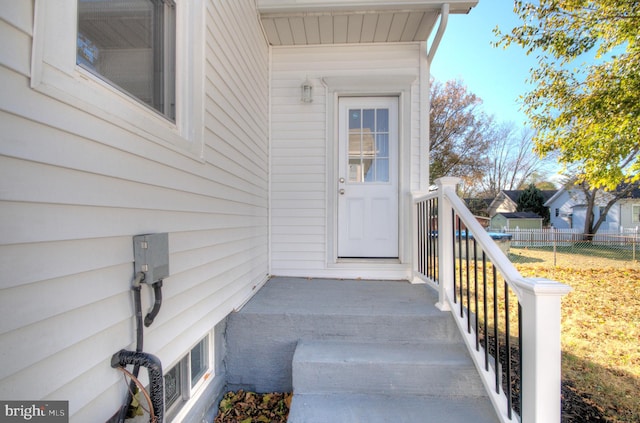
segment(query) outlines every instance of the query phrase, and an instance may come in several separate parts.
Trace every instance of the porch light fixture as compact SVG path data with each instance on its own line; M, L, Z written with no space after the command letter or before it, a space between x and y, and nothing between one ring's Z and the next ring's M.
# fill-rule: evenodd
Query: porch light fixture
M304 103L309 103L313 102L313 86L311 81L307 78L303 83L301 86L301 101Z

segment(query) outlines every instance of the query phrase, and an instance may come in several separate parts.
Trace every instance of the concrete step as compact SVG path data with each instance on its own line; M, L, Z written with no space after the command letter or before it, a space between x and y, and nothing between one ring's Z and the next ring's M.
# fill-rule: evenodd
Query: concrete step
M373 343L367 342L303 340L298 344L293 359L293 390L295 395L315 393L350 393L442 396L449 397L485 397L486 393L474 365L463 344L433 343Z
M310 394L294 395L287 423L417 423L469 423L498 423L499 421L488 398L475 397L467 398L423 396L372 394L355 394L336 393L332 394Z
M351 340L364 342L397 343L425 342L460 343L462 339L451 315L436 309L434 305L437 299L434 292L424 285L412 285L406 282L327 280L310 280L295 278L273 278L239 312L231 314L227 322L226 335L226 365L228 388L267 392L275 391L288 392L292 391L292 359L299 340Z

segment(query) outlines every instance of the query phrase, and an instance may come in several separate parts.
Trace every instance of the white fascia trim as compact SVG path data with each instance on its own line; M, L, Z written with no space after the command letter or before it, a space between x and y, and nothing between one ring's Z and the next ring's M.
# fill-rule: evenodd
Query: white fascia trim
M373 10L430 10L439 9L445 4L449 4L451 9L451 13L468 13L470 9L477 5L478 0L451 0L447 1L437 0L356 0L343 1L335 0L330 1L316 0L257 0L257 5L259 13L290 13L313 12L325 12L329 13L334 12Z

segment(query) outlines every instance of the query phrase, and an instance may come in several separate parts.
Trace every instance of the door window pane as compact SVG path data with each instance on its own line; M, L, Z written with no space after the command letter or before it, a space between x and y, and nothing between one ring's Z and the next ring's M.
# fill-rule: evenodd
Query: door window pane
M376 171L375 182L389 182L389 161L388 157L383 159L376 159Z
M371 109L366 109L362 111L363 121L362 127L363 129L363 133L373 133L376 131L375 116L375 110Z
M348 145L349 167L349 182L372 183L389 182L389 109L349 109L349 141Z
M389 158L389 134L376 134L376 151L377 157L384 157Z
M349 110L349 129L355 129L359 131L361 128L361 111L359 110Z
M375 180L375 161L372 159L368 158L363 160L363 171L364 175L363 180L366 182L374 182Z
M349 133L349 157L355 159L360 159L362 147L361 146L361 136L360 132Z
M376 123L377 121L376 130L378 132L389 132L389 109L376 109Z

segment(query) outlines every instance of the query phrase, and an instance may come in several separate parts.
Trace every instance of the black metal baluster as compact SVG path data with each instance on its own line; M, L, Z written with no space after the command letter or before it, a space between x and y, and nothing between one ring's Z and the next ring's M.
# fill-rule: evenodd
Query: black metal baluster
M512 414L513 394L511 376L511 353L510 330L509 307L509 287L506 281L504 282L505 308L505 345L506 377L506 386L505 388L507 396L508 407L507 411L509 419L512 419Z
M430 234L430 227L429 216L430 212L431 200L427 200L425 203L425 208L423 216L424 237L424 246L423 246L425 257L424 256L425 266L425 274L433 280L431 270L430 253L431 255Z
M428 239L429 228L429 224L427 220L427 216L429 211L429 200L425 200L423 207L423 210L421 214L421 220L422 230L421 232L423 237L422 248L422 258L424 269L423 274L430 278L429 247Z
M436 234L438 230L437 224L438 212L438 199L434 197L433 202L432 214L430 219L432 223L432 227L431 236L433 248L433 253L432 257L434 270L434 278L439 281L439 268L437 262L438 258L438 249L437 238Z
M458 288L460 289L460 315L462 318L462 302L463 304L462 295L462 289L464 284L462 281L462 232L460 229L460 216L457 217L456 228L458 228L456 236L458 244L458 273L460 285Z
M485 370L488 371L489 369L489 362L488 339L488 312L487 289L487 268L486 255L483 249L482 261L483 263L483 311L484 323L483 327L484 341L483 343L485 359Z
M432 257L433 257L433 249L432 238L433 230L432 225L433 225L431 217L433 204L433 199L430 199L427 204L427 209L425 215L427 231L426 235L426 245L427 255L426 259L427 263L428 275L434 282L437 282L433 269L434 265Z
M479 351L479 315L478 288L478 267L477 246L477 242L475 238L473 239L474 257L474 299L475 321L475 328L474 326L475 333L475 337L476 351Z
M461 221L458 215L457 220L457 231L458 253L459 280L460 309L460 316L463 317L463 282L462 249L462 240Z
M522 308L520 303L518 301L518 327L519 361L518 365L519 373L519 388L518 386L519 408L520 416L524 415L522 410L523 406L522 395L523 377L522 346Z
M439 283L435 273L435 269L434 252L437 247L434 243L434 223L432 218L433 208L433 199L430 199L428 210L425 217L427 220L426 225L428 229L427 238L428 251L429 251L427 259L428 264L429 268L429 274L432 280L433 280L437 283Z
M493 267L493 299L494 307L493 305L494 317L494 351L495 355L494 359L495 365L495 375L496 393L499 394L500 392L500 377L499 354L498 324L498 296L497 277L497 273L495 265Z
M469 233L468 228L465 228L465 252L466 274L466 283L467 317L467 327L468 333L471 333L470 308L471 308L470 303L470 263L469 240ZM464 301L460 302L463 303Z

